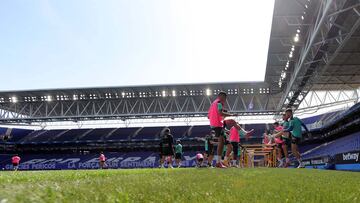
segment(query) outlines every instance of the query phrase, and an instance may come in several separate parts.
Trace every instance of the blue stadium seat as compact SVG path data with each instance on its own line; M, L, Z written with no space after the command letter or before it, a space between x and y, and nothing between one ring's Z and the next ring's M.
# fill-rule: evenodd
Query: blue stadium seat
M336 154L352 151L360 150L360 132L355 133L338 139L327 143L325 143L315 148L305 152L302 154L303 159L308 159L317 157L328 156L332 156Z
M69 141L73 141L77 140L78 137L82 135L86 132L90 130L88 129L73 129L69 130L57 137L52 141L59 142Z
M27 139L28 142L45 142L49 141L55 137L59 134L65 130L39 130L41 131L37 131L37 133L29 134L30 138Z
M172 136L173 134L174 139L180 139L185 137L188 131L189 127L190 126L172 126L171 128L170 126L171 132Z
M131 138L134 140L147 140L156 139L154 138L159 137L160 134L164 128L165 127L144 127L146 128L142 128Z
M118 128L118 129L114 131L111 135L106 138L106 140L118 141L119 140L129 140L130 136L134 135L134 133L140 128Z
M101 128L99 129L94 129L90 132L84 136L80 138L79 139L79 140L84 141L96 141L100 140L104 137L108 135L110 132L114 130L114 128Z
M20 140L25 138L26 136L32 132L33 132L33 130L23 129L19 129L13 128L11 132L11 136L9 140L7 141L12 142L16 142L20 141Z
M211 130L209 126L207 125L205 126L192 126L188 129L187 136L188 137L192 138L199 137L204 137L209 134Z

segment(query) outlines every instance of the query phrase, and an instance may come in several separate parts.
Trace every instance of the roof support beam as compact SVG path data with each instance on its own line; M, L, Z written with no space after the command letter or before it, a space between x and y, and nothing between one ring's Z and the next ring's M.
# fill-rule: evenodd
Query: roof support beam
M317 9L318 14L315 20L315 24L310 28L307 39L303 48L300 53L299 60L295 65L294 71L286 87L285 92L277 108L279 111L284 108L289 107L299 108L298 107L302 100L310 90L316 78L324 72L340 52L346 43L351 37L360 25L360 20L359 16L352 21L347 20L347 16L356 14L357 8L360 6L356 0L341 1L341 5L336 1L331 0L321 1L318 11ZM320 37L321 41L317 41ZM291 95L290 92L294 92Z

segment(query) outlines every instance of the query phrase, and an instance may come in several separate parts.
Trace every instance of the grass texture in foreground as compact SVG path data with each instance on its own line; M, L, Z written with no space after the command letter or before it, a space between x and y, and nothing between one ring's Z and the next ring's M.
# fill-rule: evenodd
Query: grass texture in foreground
M308 202L360 202L360 173L303 169L269 169L265 168L247 169L192 169L148 169L87 171L81 170L68 171L0 172L0 203L23 202L153 202Z

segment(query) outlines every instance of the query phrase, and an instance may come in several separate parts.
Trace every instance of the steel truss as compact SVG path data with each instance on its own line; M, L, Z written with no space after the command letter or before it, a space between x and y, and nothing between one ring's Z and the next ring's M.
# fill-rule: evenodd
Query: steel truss
M300 113L306 111L311 111L315 109L325 108L330 107L336 106L344 104L353 104L358 102L359 100L359 89L352 89L354 90L349 90L329 91L331 90L323 91L310 91L299 106L298 111L296 112Z
M71 121L80 123L82 121L118 120L123 122L127 127L126 122L133 122L129 119L155 119L162 118L173 119L178 118L185 119L184 122L191 122L207 116L207 112L213 98L205 96L200 97L171 98L133 99L106 100L66 101L39 102L31 103L16 103L10 104L7 108L12 110L0 110L0 123L38 123L60 121ZM227 108L232 112L238 113L242 120L250 120L254 117L273 115L279 115L276 111L272 110L276 107L278 100L271 96L267 95L253 95L246 97L242 95L232 96L228 97ZM359 101L359 89L352 90L330 91L310 91L299 107L298 113L302 113L333 106L349 103L355 103Z
M290 107L297 109L314 85L318 77L322 76L323 74L339 53L360 25L360 3L356 0L326 0L322 1L315 1L319 3L318 9L315 9L316 13L314 23L309 29L305 43L300 52L299 59L295 65L294 70L286 86L285 93L282 97L276 109L279 110Z
M132 98L107 99L95 100L59 101L23 102L0 104L0 123L24 123L54 121L68 121L91 120L118 119L124 120L129 119L160 118L202 117L206 116L211 103L214 97L202 96L189 96L185 97ZM229 111L242 115L265 115L274 114L277 103L275 99L267 94L239 95L229 95L226 107Z

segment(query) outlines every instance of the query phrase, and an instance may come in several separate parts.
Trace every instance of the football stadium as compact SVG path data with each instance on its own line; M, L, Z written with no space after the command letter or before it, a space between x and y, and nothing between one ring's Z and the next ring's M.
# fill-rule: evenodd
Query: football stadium
M360 0L267 0L250 3L243 1L205 1L201 0L185 1L52 1L0 1L0 23L5 31L0 36L0 67L3 75L0 90L0 203L21 202L360 202ZM238 33L246 36L238 40ZM224 43L234 48L225 48ZM142 68L136 69L134 63Z

